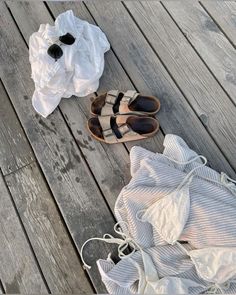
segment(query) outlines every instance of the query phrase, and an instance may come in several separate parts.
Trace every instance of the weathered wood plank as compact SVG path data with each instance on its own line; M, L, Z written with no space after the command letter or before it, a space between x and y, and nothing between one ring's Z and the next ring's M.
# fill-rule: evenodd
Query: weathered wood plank
M1 171L0 172L0 244L0 276L3 287L7 293L17 294L19 293L23 294L36 293L48 293L48 292L33 254L19 219L16 212L10 195L5 184Z
M106 181L101 183L104 190L106 186L110 187L109 196L104 192L112 210L113 210L116 199L124 183L127 184L130 178L129 163L129 159L123 146L124 145L114 145L110 146L106 144L102 144L102 149L106 151L108 157L115 168L113 177L110 168L107 176L102 178ZM97 93L101 94L111 89L118 89L122 91L125 91L129 89L134 89L134 85L138 89L130 80L112 50L105 54L105 67L104 72L100 80L100 85ZM56 17L65 10L72 9L75 15L91 23L95 23L88 11L82 3L68 2L70 3L60 2L62 3L47 2L48 5L55 18ZM164 137L162 132L160 131L154 138L142 141L138 141L127 143L125 144L129 151L133 145L138 145L156 152L162 152L163 148L162 144ZM93 140L95 150L98 150L98 153L94 153L95 163L91 158L91 162L90 166L93 167L93 163L100 166L91 169L95 172L98 170L98 176L96 173L96 178L99 182L99 172L104 169L100 165L101 161L99 161L100 157L104 163L104 158L102 150L98 149L98 144ZM70 125L72 130L77 125L81 126L81 123L76 124L77 116L72 116L69 114L73 111L68 103L66 101L64 107L64 100L62 103L62 109L64 113L67 108L66 116L71 120ZM88 116L90 109L90 101L86 99L78 100L78 106L82 109L84 114ZM119 170L114 166L115 162L120 162L120 168ZM119 186L117 182L119 178L124 180ZM76 134L74 131L74 135L76 138ZM115 178L114 181L110 178ZM89 157L87 155L88 160L89 162ZM85 135L87 132L85 129ZM115 182L115 187L113 184Z
M129 157L127 151L123 145L112 145L101 144L90 137L87 128L87 120L89 116L90 96L83 98L78 98L74 97L70 99L65 99L60 103L60 108L72 132L75 139L87 161L93 174L109 204L111 210L113 210L116 199L123 186L126 185L130 178L129 165ZM23 2L8 2L9 7L25 39L28 40L31 34L38 29L40 23L50 23L52 19L43 2L33 2L29 3ZM54 7L61 11L58 14L72 7L63 7L68 5L61 3L54 3ZM81 18L85 12L87 17L90 17L88 12L85 10L79 9ZM30 13L31 17L29 23L27 17ZM80 7L84 8L81 4Z
M160 3L155 1L141 1L143 2L126 1L126 5L129 11L132 15L140 28L162 61L165 65L191 105L197 115L231 164L236 170L236 134L235 130L236 122L236 107L226 94L197 54Z
M52 293L77 293L81 294L94 293L88 281L72 243L59 214L52 196L49 191L47 186L36 163L33 163L9 175L5 176L6 182L13 198L20 217L22 221L39 264L48 286Z
M236 47L236 2L234 1L212 1L206 0L208 1L203 0L205 1L201 1L202 6L206 9L208 13L220 27L224 33Z
M90 101L89 98L81 99L72 98L74 99L66 99L61 102L60 107L70 127L72 132L86 159L96 179L100 186L103 193L107 200L111 210L113 210L116 199L121 189L130 180L129 163L129 159L127 151L123 145L111 145L102 144L91 139L87 131L86 122L89 116ZM28 40L30 35L38 28L40 23L45 22L50 22L51 16L47 13L46 8L42 2L25 3L7 2L14 17L26 40ZM114 87L123 90L134 88L128 78L125 79L125 75L124 71L111 51L106 56L105 76L110 78L101 80L101 88L100 93ZM93 23L91 16L81 3L49 3L50 8L56 17L60 13L68 9L73 8L76 15ZM34 16L29 23L27 16L33 11ZM158 151L158 146L154 140L153 146L154 151ZM119 85L115 85L113 81L118 81ZM116 77L122 77L123 84L121 87L121 78ZM159 139L159 146L162 144ZM108 84L111 80L113 84ZM39 17L43 15L42 19Z
M220 171L223 170L234 176L234 172L225 158L198 118L161 63L129 15L124 6L120 2L94 1L88 1L86 4L98 24L104 31L107 35L112 46L115 50L116 54L132 80L139 88L143 93L148 92L158 96L161 100L162 106L161 110L158 115L162 128L165 133L173 133L179 135L184 138L189 145L198 152L205 155L208 159L211 166ZM106 11L105 15L102 11Z
M31 97L35 86L30 78L30 68L28 60L28 50L16 26L13 22L10 14L5 5L2 1L0 4L0 33L1 37L0 50L0 75L24 129L28 137L45 176L47 180L74 241L79 251L85 240L93 236L100 236L106 232L112 232L114 220L88 167L67 127L58 109L47 119L43 119L36 114L32 107L30 100L23 100L25 95ZM89 252L91 261L95 261L95 255L105 257L110 248L106 244L101 248L99 243L93 243L93 251ZM93 267L89 273L96 287L98 292L102 293L105 289L100 279L97 269Z
M118 60L113 51L112 48L105 56L105 67L104 72L100 80L100 84L99 88L97 92L99 94L103 93L111 89L118 89L121 91L125 91L129 89L134 89L139 90L138 85L134 85ZM59 14L68 9L72 9L76 15L82 19L86 20L91 23L95 23L88 11L82 3L74 2L66 2L55 3L51 1L47 3L50 9L55 17ZM130 142L125 144L128 149L130 150L132 146L137 145L144 147L155 152L162 152L164 146L162 145L164 137L162 131L159 131L157 135L153 138L141 141ZM79 104L83 107L86 113L88 113L90 106L90 101L85 100ZM126 175L124 179L127 179Z
M87 280L78 258L62 224L55 205L43 179L40 175L38 168L33 163L32 166L27 166L26 168L11 174L5 178L11 183L11 192L15 200L15 204L19 210L23 210L20 215L25 227L27 227L27 234L31 237L30 240L37 257L40 262L40 266L49 286L51 292L93 292ZM12 169L3 169L8 173L12 172L21 167L18 163L27 164L27 162L21 162L19 158L23 155L33 161L33 153L30 147L1 82L0 84L0 100L1 104L0 115L1 128L0 133L0 152L1 156L0 159L5 165L1 165L2 168L10 167ZM51 214L47 216L45 212ZM25 180L23 176L27 176ZM47 208L47 211L42 210ZM34 199L35 203L31 200Z
M33 161L34 157L32 150L29 145L15 113L12 107L3 85L0 80L0 134L0 167L4 175L12 172L28 164Z
M185 3L183 6L180 1L168 1L163 3L166 8L183 32L189 41L214 74L234 102L236 103L236 50L228 40L216 24L199 3Z
M84 293L93 292L89 284L82 268L78 257L63 226L52 198L41 175L37 166L33 164L21 170L7 176L6 178L11 187L11 191L25 227L27 228L27 232L43 273L49 286L51 292L77 292ZM19 161L13 162L14 158L9 161L9 154L15 156L23 154L27 157L33 154L18 120L1 82L0 87L0 100L1 104L0 115L1 129L4 133L6 129L8 137L3 137L0 141L1 145L0 150L1 155L6 151L5 155L0 157L0 161L5 161L8 165ZM12 172L22 166L16 164L16 168L6 172ZM3 144L8 145L6 149L3 149ZM24 166L28 163L24 161ZM34 159L32 155L31 162Z

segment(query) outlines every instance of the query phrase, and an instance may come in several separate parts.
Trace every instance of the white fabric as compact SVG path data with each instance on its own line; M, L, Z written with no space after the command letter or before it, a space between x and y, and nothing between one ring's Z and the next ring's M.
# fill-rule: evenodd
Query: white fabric
M156 228L163 240L170 244L174 244L179 238L183 230L189 216L190 205L189 188L189 184L192 179L192 175L188 180L183 186L178 188L149 207L145 212L141 219L142 221L146 221Z
M154 282L148 282L150 281L146 280L145 290L138 290L138 294L188 294L189 292L189 288L194 287L199 287L200 285L193 281L192 280L174 277L166 277Z
M175 244L180 237L181 234L189 217L190 205L190 198L189 189L193 176L193 172L201 167L205 166L206 162L207 162L204 156L198 156L187 162L181 162L174 160L174 162L183 165L189 164L195 161L199 158L204 158L204 163L194 168L188 173L184 179L177 188L174 189L171 193L167 194L148 208L145 212L140 221L149 222L157 230L163 240L170 244ZM168 160L172 158L167 157Z
M33 105L36 111L44 117L47 117L58 105L62 97L68 98L72 95L85 96L96 91L99 85L99 79L103 73L104 65L104 53L109 50L110 46L105 34L98 27L80 19L74 16L72 10L68 10L57 17L55 21L55 26L41 24L38 32L32 34L29 41L29 59L31 64L32 78L35 83L35 90L32 99ZM54 42L58 43L59 37L69 32L76 40L72 45L60 44L63 53L62 57L56 61L46 53L48 49Z
M212 282L219 284L222 284L226 282L231 279L234 279L236 276L236 248L222 248L213 247L197 250L193 250L188 253L194 263L198 273L200 277L207 281Z
M110 260L99 259L97 262L102 279L107 289L110 294L145 293L174 294L186 293L197 294L208 291L215 292L236 293L235 273L236 227L236 193L234 181L224 174L220 174L205 165L207 160L202 156L198 156L180 137L173 135L166 135L164 142L164 154L156 154L139 147L133 147L130 154L132 179L122 190L115 205L115 213L124 241L119 242L123 249L129 244L134 251L128 256L120 255L121 260L116 264Z
M165 277L160 280L158 274L151 258L145 251L141 250L142 257L144 269L143 269L137 264L136 264L138 268L139 272L139 277L138 294L187 294L190 287L203 287L195 282L191 280L182 278L172 277Z
M141 251L137 251L127 258L125 257L115 265L110 257L106 260L99 259L97 263L102 279L107 288L108 294L127 294L131 293L140 294L198 294L207 290L211 287L212 284L204 281L198 277L191 261L187 259L186 255L175 246L165 245L167 246L162 246L158 249L157 247L143 250Z

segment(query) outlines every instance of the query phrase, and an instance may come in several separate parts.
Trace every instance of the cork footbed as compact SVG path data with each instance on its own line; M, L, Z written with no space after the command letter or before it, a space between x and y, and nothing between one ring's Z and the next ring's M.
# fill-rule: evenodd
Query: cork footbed
M155 135L159 129L159 122L155 119L151 117L146 117L132 116L132 115L127 118L126 123L133 131L137 133L146 138L147 138L151 137ZM99 121L97 117L93 117L95 118L90 118L88 121L88 128L93 137L98 140L101 141L105 142L103 135L102 129ZM110 117L111 119L111 127L113 131L118 138L120 138L119 133L117 130L116 117ZM127 141L129 141L128 138Z
M150 115L154 115L159 111L160 107L160 100L153 96L148 96L138 95L132 103L128 106L127 111L128 112L144 112L149 114ZM95 98L91 105L91 113L94 115L101 115L101 111L104 105L105 105L106 93L105 93ZM118 96L117 103L114 105L113 110L114 114L119 112L119 102L123 96L124 95L121 91Z

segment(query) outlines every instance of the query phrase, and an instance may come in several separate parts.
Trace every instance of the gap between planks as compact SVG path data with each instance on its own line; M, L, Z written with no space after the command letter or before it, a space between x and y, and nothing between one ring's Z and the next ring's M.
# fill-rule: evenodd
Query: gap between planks
M236 91L235 73L236 53L235 48L229 41L227 37L220 29L218 25L214 21L201 4L197 2L192 5L186 3L184 6L180 7L176 1L167 1L164 5L173 19L175 20L181 30L186 36L186 37L210 69L215 77L225 90L232 101L236 104L235 89Z
M233 15L235 15L236 11L236 3L230 0L229 1L225 1L219 2L220 1L214 2L216 1L202 0L204 1L199 1L200 4L203 8L210 16L218 26L225 36L235 49L236 49L236 42L235 33L236 25L233 21ZM224 14L226 9L227 9L227 16L228 24L225 20L225 14L223 18L222 13ZM231 14L232 12L231 18L229 14L232 7Z
M27 198L31 192L32 194L36 185L32 183L32 191L30 192L28 189L28 194L25 195L25 200L24 197L25 191L28 187L23 185L23 181L18 182L17 180L17 176L24 175L26 171L30 171L33 166L35 171L41 174L41 187L47 186L49 192L51 193L47 183L35 159L29 163L14 170L8 173L3 173L4 178L6 186L9 190L9 184L11 184L11 193L8 189L10 195L17 214L21 222L21 224L27 239L32 250L36 261L38 261L38 257L45 256L45 260L49 259L50 254L48 251L41 253L40 246L41 242L37 244L39 240L44 242L45 250L47 249L48 245L45 241L45 237L43 236L37 231L40 226L39 220L35 223L30 221L31 215L28 213L32 212L32 216L36 216L37 213L44 217L45 223L48 217L44 216L45 211L39 211L42 209L39 207L35 208L34 205L32 207L33 202L29 204L27 213L28 216L28 220L22 212L22 206L18 201L23 199L27 202ZM53 292L57 292L78 290L78 285L71 289L67 288L60 288L63 284L63 279L59 277L62 271L66 271L65 266L67 262L61 258L60 263L60 271L50 267L55 263L48 264L47 270L45 272L45 265L42 266L41 261L37 263L39 263L41 271L44 275L45 281L50 284L52 288L51 291ZM76 254L80 262L76 266L77 270L76 271L70 267L70 273L75 273L78 280L80 280L80 275L77 271L78 269L82 270L81 261L78 253L75 247L65 223L62 217L55 201L51 194L47 193L49 194L44 195L43 202L46 207L51 207L51 213L55 214L54 219L58 218L62 222L64 226L65 232L67 232L67 237L71 243L72 249L74 249L74 253L70 253L71 257ZM21 134L21 142L24 138L25 142L24 143L25 148L30 146L27 139L25 134L19 129L20 123L8 96L4 87L4 91L1 96L5 100L1 103L4 105L5 111L8 115L11 114L11 125L8 126L9 130L13 130L17 129ZM60 279L60 284L56 284L52 286L51 278L48 277L48 273L49 271ZM64 237L62 237L62 230L60 233L57 227L57 237L60 237L62 242L63 242ZM68 247L64 253L69 256L69 251L72 251L68 242ZM83 280L86 278L89 283L89 279L84 271L82 271L84 275ZM82 283L87 292L93 290L86 287L85 283ZM14 201L12 193L16 193L17 196ZM48 197L52 200L54 207L48 201ZM52 251L55 250L54 253L56 253L57 249L51 246ZM69 282L71 274L67 275L67 279ZM14 183L14 189L11 182L15 179L16 181L12 183ZM33 178L39 180L34 173ZM34 230L33 237L31 231L32 227ZM31 154L33 153L31 149L27 152ZM58 242L58 247L64 247ZM16 139L12 136L9 141ZM56 258L57 260L56 254L54 254L54 262ZM27 290L27 292L32 292L35 290ZM23 188L21 192L16 190ZM4 119L8 121L8 116ZM47 284L48 290L51 289ZM31 234L31 239L29 238L29 234ZM52 235L50 240L53 241ZM57 290L54 286L58 286ZM52 207L55 208L52 211ZM74 265L76 260L74 259ZM82 288L79 290L82 292ZM10 161L8 157L6 158ZM16 205L15 200L17 203ZM35 211L40 210L37 212ZM26 231L25 226L27 229ZM59 256L62 257L63 255Z
M186 40L196 53L200 59L204 64L209 71L215 79L219 85L231 101L235 104L234 100L232 99L230 95L224 87L214 72L210 67L208 64L198 51L195 46L191 43L189 39L182 29L178 23L171 14L165 5L165 1L161 0L160 1L160 2L163 7L169 15L178 28L179 30L185 38ZM200 1L197 2L205 9L206 13L208 13L204 6L202 5ZM218 25L219 29L221 28ZM209 16L210 17L211 17L210 13ZM224 1L226 0L221 0ZM216 21L215 23L217 24ZM170 0L172 1L174 0Z
M6 36L1 44L1 55L4 62L2 69L3 81L10 97L30 140L45 175L46 174L52 191L58 203L78 249L86 239L99 233L110 232L114 225L114 221L95 183L88 170L87 166L81 157L77 146L72 139L64 120L57 109L47 122L36 116L29 101L21 100L24 93L30 96L33 89L32 82L29 77L29 67L26 61L28 54L24 43L16 27L10 21L10 16L1 4L3 10L2 15L2 20L5 25L0 28ZM96 287L103 291L104 289L97 273L92 269L90 273L96 282ZM11 52L4 50L11 45L11 50L18 49L19 58L8 54ZM109 246L101 248L99 247L100 254L109 252ZM80 165L74 165L69 169L65 170L68 163L72 161ZM83 177L78 181L75 179L78 175ZM54 167L54 159L57 159L57 166ZM91 216L95 222L91 225ZM57 177L60 177L60 185L57 180ZM95 252L99 249L94 245ZM95 213L99 210L99 215ZM12 79L8 79L10 75Z
M116 49L116 53L121 58L123 64L129 72L136 84L141 84L145 83L144 89L147 86L155 91L158 89L158 80L160 80L161 87L158 91L163 92L164 85L167 89L168 93L165 98L161 92L160 97L163 97L162 104L162 108L159 115L163 123L163 128L165 132L180 133L190 146L199 152L199 145L202 138L205 138L202 148L200 152L206 155L212 167L220 171L224 170L228 170L230 175L234 175L234 171L228 161L226 161L226 157L221 151L221 147L218 146L203 124L196 115L188 101L181 95L177 86L173 86L173 80L168 78L165 72L160 66L161 62L150 47L142 34L133 21L128 18L125 13L126 9L120 2L114 2L113 6L106 2L102 1L87 1L86 5L96 20L98 24L108 35L112 44ZM179 109L171 112L172 108L170 108L170 113L164 116L163 111L165 108L170 95L181 98L182 110ZM215 157L212 148L219 151L221 155L219 162L219 157ZM100 14L102 9L106 9L109 13L102 17ZM190 134L186 129L192 130L192 136L191 143L189 144ZM206 141L209 141L210 148L208 156L207 152L207 146ZM133 37L131 42L127 36L129 32ZM177 127L180 119L182 120L180 130ZM142 60L142 64L146 63L144 68L140 64L139 59ZM198 146L194 140L194 133L198 141ZM172 103L177 109L177 104L173 99ZM223 160L227 162L225 167L222 166ZM131 52L135 50L137 53L135 57ZM120 13L121 20L115 15ZM144 72L148 66L148 72ZM188 116L190 121L186 122ZM218 161L220 166L216 167ZM116 39L119 38L119 43ZM138 72L143 72L142 75ZM124 29L124 23L126 24ZM183 114L183 108L185 111Z
M1 249L1 253L5 253L3 258L2 256L1 266L4 266L4 261L8 256L8 251L10 248L10 256L5 266L6 267L1 274L1 283L2 289L8 293L17 293L30 292L34 290L50 293L50 291L36 256L34 252L28 236L23 223L18 212L17 208L4 176L0 168L0 181L1 203L0 210L2 212L0 220L0 230L3 230L3 235L1 238L1 243L9 243L5 247ZM13 230L16 235L10 235ZM9 261L11 256L14 261ZM13 239L17 239L15 244ZM7 213L7 217L3 215ZM4 208L1 207L4 203Z
M192 84L191 90L186 87L184 83L182 78L179 78L180 74L179 74L174 66L175 62L170 54L168 57L168 48L166 48L164 55L162 46L157 44L164 44L166 41L164 37L160 40L156 41L150 41L153 39L149 32L155 27L150 16L150 22L153 27L147 22L145 26L145 16L144 18L136 7L140 6L140 12L141 10L141 2L139 6L138 4L131 2L127 2L127 6L124 2L123 4L127 10L134 22L137 26L142 34L169 74L172 79L192 108L195 113L199 118L202 116L199 112L198 106L192 97L197 97L195 99L201 102L201 98L196 90L194 93L194 88ZM217 94L221 95L222 99L226 102L225 114L222 109L223 105L215 105L217 111L222 112L221 115L226 116L223 118L228 118L234 107L230 97L226 96L225 92L219 93L219 90L221 90L220 86L208 72L208 68L204 68L204 65L200 65L198 62L199 66L198 73L202 71L203 77L205 78L204 81L198 77L193 75L193 71L189 65L185 65L185 67L189 73L188 78L192 75L192 79L197 82L199 87L203 90L206 82L208 86L211 86L209 81L213 82L214 86L217 90ZM229 158L228 154L231 155L229 150L226 147L230 141L223 138L220 141L219 133L220 127L216 125L209 128L206 123L204 125L210 136L211 136L215 143L228 160L229 163L232 164ZM150 10L152 7L154 11L158 12L161 17L165 16L161 10L161 4L154 6L154 2L150 2ZM209 100L208 107L212 101L213 95L209 94L213 88L213 85L212 88L209 88L209 93L206 93L206 95ZM187 53L184 60L181 54L179 57L180 61L182 57L182 69L185 61L188 55ZM194 63L197 59L197 55L192 54L191 57ZM168 35L168 31L170 24L167 20L166 27L166 32ZM144 4L148 2L144 2L142 7L145 15L146 12ZM156 29L159 34L157 38L160 36L161 28L160 30ZM183 39L184 37L181 30L179 32ZM193 48L189 42L185 44L185 46L189 43L190 49ZM225 120L223 120L222 125L226 128L225 124ZM209 107L207 108L203 108L210 113ZM157 20L157 26L161 27L161 23L160 25ZM184 51L183 41L181 45ZM232 140L236 137L232 136ZM155 44L153 46L152 42ZM233 158L231 156L231 161ZM191 64L191 61L188 63ZM181 66L178 67L181 69ZM197 77L198 83L196 80ZM181 37L179 36L175 38Z

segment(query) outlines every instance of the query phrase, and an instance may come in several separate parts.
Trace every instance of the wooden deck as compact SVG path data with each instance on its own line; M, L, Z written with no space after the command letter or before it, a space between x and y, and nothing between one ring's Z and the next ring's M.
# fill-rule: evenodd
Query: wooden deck
M94 262L99 257L107 258L109 247L103 243L93 242L85 250L85 259L94 266L88 273L83 270L80 257L80 249L86 239L106 233L113 233L114 218L113 211L115 201L121 189L130 180L129 165L129 151L133 145L139 145L156 152L162 152L164 135L170 132L182 136L192 149L206 156L210 166L219 171L225 171L229 176L236 178L236 21L236 1L204 1L200 3L191 1L166 1L128 2L94 0L86 2L26 2L12 1L0 2L0 195L0 293L106 293ZM86 121L89 117L90 97L64 99L57 110L45 120L36 114L30 102L34 88L28 58L28 38L42 23L52 23L56 15L71 8L77 16L100 26L107 36L112 48L105 56L105 69L97 94L110 89L128 90L134 88L143 93L160 97L162 107L158 115L161 129L155 138L149 140L111 146L94 141L86 131Z

